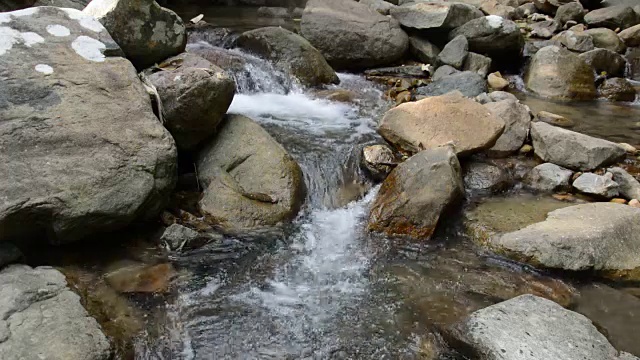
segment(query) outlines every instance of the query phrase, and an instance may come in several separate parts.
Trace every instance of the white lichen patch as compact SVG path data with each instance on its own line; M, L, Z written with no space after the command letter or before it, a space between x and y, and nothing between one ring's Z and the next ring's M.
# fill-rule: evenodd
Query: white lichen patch
M14 11L10 13L12 16L17 17L28 16L36 14L38 12L38 8L36 7L32 7L24 9L15 11Z
M499 16L495 15L490 15L485 17L490 27L496 29L501 27L503 23L503 18Z
M166 22L162 21L156 21L155 25L153 29L153 33L151 37L151 41L158 42L163 42L161 43L167 42L167 26Z
M39 64L35 66L35 70L46 75L52 74L54 71L52 67L48 65L44 64Z
M173 81L177 81L181 80L181 75L178 75L174 77Z
M0 56L3 55L15 45L13 44L21 43L28 47L30 47L35 44L44 42L44 38L37 34L33 32L26 32L22 33L16 30L9 27L0 27Z
M100 32L105 30L104 26L95 18L89 14L75 9L66 8L61 10L66 12L70 19L77 20L81 26L94 32Z
M70 34L70 29L62 25L55 24L53 25L47 25L46 29L49 34L59 37L63 37L71 35Z
M103 62L105 59L103 52L106 48L105 44L97 40L87 36L80 36L74 40L71 45L74 51L79 55L88 60L96 62Z
M0 24L5 23L11 22L12 18L10 14L11 13L5 12L0 12Z
M32 32L23 32L25 33L20 33L20 35L25 46L30 47L33 45L40 43L42 43L46 40L44 38L36 33Z
M81 11L86 14L94 17L99 18L113 11L119 5L119 0L93 0Z

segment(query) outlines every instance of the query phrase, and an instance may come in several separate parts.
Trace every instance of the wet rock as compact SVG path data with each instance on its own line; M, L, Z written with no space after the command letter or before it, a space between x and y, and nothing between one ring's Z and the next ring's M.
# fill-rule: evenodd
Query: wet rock
M316 92L316 95L322 98L332 101L348 103L352 102L356 99L357 95L355 92L349 90L343 89L331 89L329 90L320 90Z
M92 0L82 12L92 16L102 23L114 40L122 49L129 60L139 69L144 69L167 58L178 54L184 51L187 39L185 26L181 18L171 10L161 7L153 0L143 0L139 1L127 0Z
M594 49L593 38L585 32L583 31L566 30L553 37L553 40L560 42L563 45L569 50L580 53L586 52Z
M23 255L21 251L14 244L7 242L0 242L0 269L1 269L8 265L19 262L23 259Z
M428 76L428 71L421 65L402 65L404 66L385 67L381 68L369 69L364 71L365 75L372 76L401 77L410 78L415 77L419 78ZM408 85L403 88L408 89L411 85L407 80Z
M119 229L139 218L152 218L159 214L175 184L176 150L174 141L153 113L149 96L130 62L118 55L122 53L102 25L94 19L77 10L43 7L2 14L4 35L9 41L0 58L0 117L3 121L0 132L0 171L3 175L0 182L0 240L17 239L16 246L31 238L59 243L76 241L94 233Z
M464 156L493 146L504 129L504 122L493 115L485 108L472 100L464 98L461 93L451 93L445 95L427 98L416 102L406 103L390 110L386 113L381 121L378 132L395 147L405 152L416 153L424 149L435 148L453 142L456 154Z
M169 289L170 281L177 274L170 263L151 265L135 262L125 261L121 261L109 266L104 276L105 280L112 288L121 293L166 293Z
M391 63L402 57L408 47L408 38L397 21L392 18L384 16L364 5L354 1L330 0L310 0L307 4L300 25L302 36L323 54L330 65L336 69L354 69L379 66Z
M396 5L392 4L389 2L382 0L359 0L359 2L368 6L372 9L378 12L383 15L389 15L390 9L394 8Z
M627 153L632 154L636 154L638 151L639 150L635 147L627 143L619 143L618 145L624 148Z
M516 9L512 6L505 5L496 0L487 0L482 2L480 9L484 14L489 15L494 15L499 16L503 18L511 20L515 18Z
M550 212L544 221L504 235L492 237L489 241L489 247L520 261L524 261L535 266L574 271L591 271L608 278L620 280L636 280L640 278L640 259L638 252L640 241L640 209L625 205L606 202L600 202L571 206Z
M444 65L437 68L432 77L432 79L434 82L451 75L459 73L459 71L452 67L448 65Z
M486 82L482 76L475 72L468 71L456 72L450 75L443 76L442 74L451 71L448 69L440 72L436 78L434 73L434 81L424 86L417 88L415 92L416 95L431 96L437 96L446 94L455 91L459 91L463 96L470 97L474 97L482 93L487 91L487 86Z
M602 48L610 50L619 53L625 53L626 47L624 43L614 31L606 28L597 28L593 29L589 29L584 31L584 33L592 37L593 43L596 48Z
M478 53L487 55L495 59L504 56L520 56L524 46L524 39L517 24L510 20L507 20L495 15L490 15L472 20L457 28L450 33L450 39L460 35L465 36L469 44L469 50Z
M591 11L584 16L584 21L589 27L593 28L604 27L613 30L619 28L623 30L638 24L640 22L639 15L635 12L631 6L619 5L595 10Z
M535 191L544 192L566 191L571 189L570 182L573 172L569 170L551 163L545 163L537 166L528 173L525 179L525 183L527 187Z
M274 7L262 6L257 9L257 15L261 17L280 18L290 18L291 16L288 9L284 7Z
M525 75L525 85L528 89L541 96L554 99L591 99L596 97L595 81L593 70L581 59L575 54L565 49L555 46L548 46L541 49L534 55L530 65Z
M503 78L501 74L498 72L494 72L496 73L492 73L487 77L487 81L490 87L495 90L502 90L508 87L509 85L509 81Z
M618 167L613 167L608 169L608 172L612 174L613 176L612 180L616 182L619 186L619 194L628 199L640 199L640 183L635 178L622 168Z
M326 84L336 84L340 82L334 71L324 58L321 53L302 37L288 30L278 27L266 27L245 32L239 36L236 42L239 47L272 61L276 67L296 77L304 86L318 86Z
M474 72L485 78L488 74L492 64L492 61L490 57L485 56L471 52L469 52L465 60L462 70Z
M29 359L44 358L56 360L106 360L111 358L110 345L95 319L90 317L80 303L79 297L68 289L64 275L51 267L39 267L34 269L25 265L11 265L0 272L0 309L1 318L0 327L2 334L0 345L0 359Z
M610 199L620 194L618 190L619 184L612 180L612 174L599 175L591 173L584 173L577 178L573 183L574 188L582 193L599 197Z
M168 246L172 250L177 250L181 248L186 244L194 241L199 238L199 233L196 231L179 224L173 224L166 228L161 237L160 240Z
M235 82L223 70L197 55L184 53L167 60L158 66L161 70L151 74L147 77L156 88L162 102L164 125L171 133L179 149L184 150L193 150L204 140L213 134L232 101L235 93Z
M454 151L449 146L421 151L394 169L383 183L372 206L369 218L369 229L378 232L382 232L388 235L405 235L418 240L428 240L434 232L442 213L461 200L464 191L462 182L460 165Z
M521 19L525 19L532 15L532 14L536 13L537 9L533 3L526 3L517 7L514 14L514 19L512 20Z
M511 100L504 100L493 102L483 105L489 110L491 114L504 121L505 127L503 132L498 139L493 147L487 150L487 154L492 157L505 157L516 152L521 148L528 136L531 122L531 117L528 108L517 101Z
M569 21L574 21L578 23L582 22L585 12L584 8L580 2L569 2L558 7L555 17L556 21L563 25Z
M292 219L297 213L304 199L305 187L300 167L283 148L259 125L249 118L238 115L227 115L223 121L217 135L201 150L197 163L199 180L205 190L202 198L199 202L202 211L208 214L227 231L235 232L243 229L270 226Z
M640 81L640 47L635 48L629 48L626 53L625 56L629 64L628 77L633 80Z
M508 190L513 184L513 179L510 175L507 170L491 164L479 162L470 162L464 166L464 174L463 179L465 191L476 194L486 195L498 193Z
M409 50L412 55L418 60L426 64L430 64L434 65L437 64L437 58L440 51L438 47L427 40L416 36L410 36L409 39Z
M545 161L571 169L578 170L592 170L610 164L625 155L625 150L615 143L557 127L548 124L543 122L533 122L531 125L531 135L536 155Z
M545 39L549 39L553 37L556 33L562 29L562 25L558 21L554 20L549 20L545 21L535 22L530 25L531 33L531 37L535 37Z
M387 145L372 145L364 148L362 160L364 166L371 175L377 180L383 180L392 170L396 166L398 162L392 150Z
M547 14L554 14L560 6L561 6L572 2L576 0L534 0L533 2L536 8L541 12Z
M640 25L636 25L626 29L622 31L618 34L619 38L623 41L626 46L631 47L636 47L640 46Z
M530 359L535 360L558 359L574 360L591 359L624 359L626 355L619 356L618 352L586 317L568 310L553 302L537 296L527 294L478 310L452 328L449 334L456 342L469 351L475 358L483 360Z
M431 29L454 29L472 20L483 16L482 12L472 5L461 3L453 3L440 1L434 2L410 2L390 10L391 16L398 20L402 26L409 28L422 30Z
M534 119L537 121L544 122L554 126L569 128L574 126L576 124L571 120L566 118L560 115L544 111L539 111Z
M612 101L622 101L631 102L636 99L636 91L634 87L626 79L622 78L613 78L609 79L606 79L599 88L599 92L601 96L608 99Z
M606 49L598 48L579 55L580 58L586 63L593 68L596 73L606 72L608 76L623 76L626 68L626 61L623 56L613 51Z
M438 63L440 64L449 65L457 69L461 69L467 57L468 53L468 42L464 36L457 36L452 40L448 43L447 43L438 56Z

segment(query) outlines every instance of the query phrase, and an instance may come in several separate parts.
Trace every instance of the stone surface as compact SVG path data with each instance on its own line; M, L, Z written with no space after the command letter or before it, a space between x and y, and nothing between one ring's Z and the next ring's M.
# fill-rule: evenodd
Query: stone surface
M525 75L525 85L528 89L541 96L554 99L591 99L596 97L595 81L593 70L581 59L575 54L565 49L555 46L548 46L541 49L534 55L530 65Z
M83 13L92 16L102 23L114 40L122 49L129 60L140 70L162 61L169 57L176 55L184 51L187 39L185 26L181 18L171 10L161 7L153 0L93 0L84 8Z
M112 231L127 225L136 219L155 217L165 205L169 192L173 190L176 174L176 148L172 138L153 113L149 96L130 62L118 56L121 52L101 24L77 10L42 7L1 14L2 31L0 43L7 44L0 52L0 156L0 240L17 239L17 245L31 238L58 243L75 241L97 232Z
M547 123L554 126L564 127L569 128L574 126L576 124L572 120L568 119L563 116L549 112L545 111L541 111L536 114L535 120Z
M564 191L571 190L570 181L573 174L572 171L551 163L545 163L537 166L528 173L524 181L528 188L540 192L547 192Z
M592 170L610 164L625 155L625 150L615 143L557 127L548 124L543 122L533 122L531 125L531 135L536 155L545 161L571 169L578 170Z
M472 100L464 98L461 93L451 93L445 95L427 98L416 102L402 104L388 111L381 120L378 132L395 147L405 152L416 153L422 150L438 147L452 142L456 153L463 156L493 146L504 129L504 122L493 115L484 107Z
M431 77L432 81L435 82L441 79L454 74L460 73L461 72L452 67L448 65L444 65L439 67L438 67ZM418 92L421 92L420 88L418 88Z
M386 177L398 163L398 162L391 148L385 145L373 145L364 147L362 157L363 165L375 180L384 180Z
M628 199L640 199L640 183L633 176L623 169L619 167L613 167L606 170L613 175L613 179L619 186L619 194Z
M483 78L487 76L490 70L492 63L492 58L471 52L469 52L465 60L463 67L463 71L469 71L474 72L483 77Z
M166 228L162 235L160 239L163 243L167 245L169 249L173 250L177 250L183 247L189 243L194 241L199 238L199 233L196 231L179 224L173 224Z
M516 152L521 148L528 136L531 122L531 117L528 108L517 101L511 100L504 100L493 102L483 105L489 110L491 114L504 121L505 125L504 131L498 139L493 147L487 150L488 155L494 157L505 157Z
M592 50L595 48L594 42L592 37L583 31L575 31L570 29L562 32L552 38L552 40L557 41L569 50L576 52L581 53Z
M454 341L470 352L474 359L487 360L541 360L558 359L569 360L602 359L621 360L626 358L626 354L619 355L617 351L588 319L584 316L566 309L552 301L534 295L526 294L477 311L454 326L450 331Z
M390 10L391 16L398 20L404 27L421 30L432 29L453 29L463 25L469 21L483 16L483 13L474 6L458 2L432 1L434 2L410 2Z
M605 28L595 28L593 29L589 29L584 31L585 34L591 36L593 43L596 48L602 48L610 50L619 53L624 53L626 49L626 45L613 30Z
M535 22L529 26L531 30L530 36L533 37L545 39L549 39L553 37L555 33L556 33L562 29L562 25L558 21L554 20L548 20L544 21Z
M391 63L403 56L408 47L408 37L397 21L392 18L384 16L364 5L354 1L330 0L310 0L307 4L300 24L301 35L323 54L330 65L336 69L354 69L379 66Z
M92 360L106 360L111 358L110 345L95 319L91 318L81 304L78 296L69 290L63 274L50 267L31 268L25 265L11 265L0 272L0 333L0 359L11 359Z
M267 27L245 32L239 36L236 42L239 47L274 62L275 66L296 77L304 86L318 86L326 84L336 84L340 82L334 71L324 58L321 53L302 37L288 30L278 27Z
M372 9L378 12L383 15L389 15L390 8L391 9L395 7L395 5L389 2L382 0L359 0L359 2L368 6Z
M640 24L621 31L618 35L621 40L623 41L626 46L631 47L636 47L640 46Z
M450 33L449 37L453 38L459 35L465 36L469 44L469 50L478 53L487 55L496 60L501 57L506 56L520 56L524 46L524 39L517 24L512 21L504 19L498 16L491 15L472 20L457 28Z
M536 8L540 12L547 14L554 14L560 6L574 1L576 0L533 0L533 3Z
M626 68L626 61L623 56L613 51L606 49L599 48L580 54L579 56L583 61L593 68L596 73L606 72L607 76L623 76Z
M635 101L636 97L636 90L630 82L624 78L611 78L604 81L598 89L601 96L608 99L612 101L616 101L631 102Z
M437 58L440 51L438 47L427 40L412 35L409 39L409 50L412 55L418 60L424 63L433 65L437 64Z
M480 162L469 162L463 168L464 172L463 181L465 190L473 194L490 195L508 190L513 184L513 179L507 170L491 164Z
M302 172L299 166L284 149L259 125L249 118L238 115L227 115L215 137L201 150L197 163L199 180L205 190L202 198L199 203L202 211L210 215L225 231L234 232L249 228L272 226L294 218L304 201L305 187Z
M456 71L450 75L444 75L448 72L452 72L450 69L442 70L439 73L438 70L445 67L446 65L439 68L434 75L433 81L425 86L419 87L415 92L416 95L431 96L439 96L454 91L459 91L463 96L470 97L474 97L482 93L487 91L487 86L486 82L482 76L475 72L467 71L458 72Z
M156 88L162 102L164 125L171 133L179 149L184 150L192 150L213 134L232 101L235 93L235 81L221 69L199 56L188 53L184 53L168 59L158 66L161 70L151 74L147 77Z
M496 0L486 0L481 3L480 9L484 14L489 15L494 15L499 16L506 19L513 20L516 16L516 9L512 6L506 5Z
M608 199L618 196L619 192L618 190L619 184L612 180L612 174L599 175L591 173L584 173L577 178L573 183L573 187L580 192L586 194Z
M578 23L582 22L585 12L584 8L580 2L571 2L562 5L556 10L555 20L563 25L569 21L574 21Z
M457 69L461 69L467 57L468 53L468 42L464 36L457 36L452 40L448 43L447 43L438 56L438 63L451 66Z
M369 219L369 230L386 233L388 235L404 235L420 240L428 240L435 230L441 215L462 198L463 188L460 165L454 151L449 146L421 151L394 169L383 183L372 206Z
M635 12L631 6L622 5L618 5L595 10L591 11L584 16L584 22L591 28L604 27L614 30L618 28L623 29L623 30L638 24L640 16Z
M492 89L497 90L503 90L509 86L509 81L503 78L501 74L499 72L495 72L488 75L487 80L488 84Z

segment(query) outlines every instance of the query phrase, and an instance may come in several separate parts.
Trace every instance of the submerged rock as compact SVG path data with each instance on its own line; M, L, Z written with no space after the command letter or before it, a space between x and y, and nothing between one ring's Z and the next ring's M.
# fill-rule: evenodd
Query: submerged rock
M518 101L510 100L503 100L501 101L493 102L483 105L495 116L503 120L505 124L504 132L499 137L494 146L487 150L488 155L494 157L505 157L516 152L521 148L528 136L531 122L531 116L528 108Z
M120 261L109 266L104 276L105 280L112 288L121 293L165 293L168 291L171 279L176 275L176 272L170 263L166 263L153 265L149 265L142 263L126 261Z
M573 183L573 187L579 191L586 194L610 199L618 195L618 189L619 185L614 181L612 179L612 174L599 175L591 173L584 173L577 178Z
M478 18L470 21L452 31L449 36L451 39L462 34L468 40L469 46L469 50L478 53L488 55L496 60L505 60L500 57L507 56L520 56L524 47L524 39L517 24L512 21L504 19L495 15Z
M463 25L472 20L483 16L483 13L474 6L459 2L455 3L442 1L434 1L432 2L410 2L404 5L391 9L390 12L391 16L398 20L404 27L421 30L430 29L453 29Z
M537 166L528 173L525 179L526 186L533 190L543 192L566 191L571 189L570 182L573 172L569 170L551 163L545 163Z
M181 248L190 243L198 239L200 235L197 231L191 229L179 224L172 224L164 231L160 239L164 243L172 250L176 250Z
M446 94L455 91L459 91L464 97L474 97L482 93L487 91L487 86L486 82L482 76L475 72L467 71L458 72L456 71L447 76L446 73L452 72L450 69L456 70L453 68L444 68L449 65L445 65L437 69L434 75L433 80L434 81L424 86L417 88L415 94L425 96L437 96ZM439 72L437 71L443 68L447 69L447 71L443 73L444 69Z

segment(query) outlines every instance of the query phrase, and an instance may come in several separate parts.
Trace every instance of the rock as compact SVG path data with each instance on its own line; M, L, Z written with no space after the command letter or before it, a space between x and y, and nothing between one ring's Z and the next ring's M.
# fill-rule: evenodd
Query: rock
M78 10L83 10L91 0L36 0L32 6L35 7L48 6L52 6L62 8L70 8Z
M259 125L249 118L238 115L228 115L223 121L217 135L201 150L197 163L199 181L205 190L202 198L199 203L202 211L210 215L225 231L234 232L249 228L272 226L294 218L305 198L305 187L302 172L299 166L284 149Z
M638 150L637 149L637 148L627 143L618 143L618 145L625 149L626 152L632 154L636 154Z
M366 170L372 175L375 180L383 180L393 169L398 163L398 162L391 148L385 145L373 145L363 148L363 153L362 162Z
M76 241L94 233L119 229L139 218L152 218L159 214L175 184L176 170L176 151L174 141L153 113L149 97L130 62L114 55L122 54L101 24L77 10L42 7L0 14L5 31L0 39L6 44L0 56L0 108L0 171L3 175L0 186L0 241L13 239L18 247L30 238L59 243ZM60 25L46 29L51 24Z
M434 65L437 64L437 58L441 50L438 47L427 40L416 36L410 36L409 39L409 50L412 55L418 60L426 64L430 64Z
M365 70L364 74L368 76L396 77L405 78L426 78L429 74L429 68L422 65L403 65L401 66L385 67ZM408 80L403 80L407 82L407 86L404 86L405 90L412 86Z
M464 174L463 178L464 188L468 192L486 195L494 194L508 190L513 184L513 179L507 170L491 164L479 162L470 162L464 166Z
M267 27L253 30L242 33L236 41L238 46L273 62L277 68L296 77L304 86L318 86L326 84L335 84L340 83L337 75L318 50L302 37L288 30L278 27Z
M121 293L166 293L169 289L170 281L176 274L176 272L170 263L151 265L136 262L126 261L120 261L109 266L104 276L105 280L112 288Z
M449 37L452 38L461 35L465 36L469 44L469 50L478 53L485 54L491 57L495 60L504 56L520 56L524 46L524 39L517 24L512 21L504 19L498 16L491 15L472 20L457 28L450 33Z
M544 122L551 125L556 126L568 128L573 126L576 124L571 120L566 118L560 115L544 111L539 111L535 118L536 121Z
M533 152L533 147L527 143L520 148L518 152L525 155L530 153Z
M633 199L629 201L628 205L635 208L640 208L640 201L637 199Z
M86 14L92 16L102 23L114 40L122 49L127 57L138 70L143 69L184 51L187 39L185 25L179 16L171 10L161 7L153 0L92 0L82 12Z
M607 7L591 11L584 16L584 22L591 28L605 27L614 30L618 28L623 29L623 30L638 24L639 20L639 15L634 11L632 7L623 5L619 5L617 6Z
M526 3L519 6L515 9L514 17L515 18L511 20L522 19L526 19L530 16L534 14L537 10L534 4L532 3Z
M163 243L167 245L169 249L173 250L177 250L181 249L185 245L198 239L200 234L196 231L179 224L173 224L166 228L160 239Z
M536 8L541 12L547 14L552 14L556 13L557 9L561 6L576 0L534 0L533 2Z
M599 48L580 54L579 56L585 63L592 67L595 72L598 73L606 72L607 76L623 76L626 68L626 60L622 55L607 49Z
M330 65L336 69L355 69L379 66L391 63L402 57L408 47L408 38L397 21L392 18L384 16L364 5L354 1L330 0L310 0L307 4L300 25L301 35L323 54Z
M567 30L562 32L555 36L552 40L558 41L568 49L572 51L581 53L589 51L594 49L593 38L584 31L579 31Z
M556 10L555 20L563 25L569 21L574 21L578 23L582 22L584 17L585 11L584 7L578 2L571 2L562 5Z
M399 21L404 27L421 30L432 29L439 29L448 30L456 28L472 20L483 16L482 12L474 6L458 2L455 3L442 1L435 1L433 2L411 2L397 7L390 10L390 15Z
M618 34L619 38L623 41L626 46L631 47L640 47L640 24L628 28L622 31Z
M372 206L369 219L369 230L386 233L388 235L404 235L421 240L428 240L434 232L442 213L462 199L463 188L460 165L454 151L449 146L421 151L394 169L383 183Z
M516 96L510 93L502 91L493 91L488 94L488 95L491 100L491 101L496 102L500 101L507 100L519 101Z
M565 49L555 46L548 46L541 49L535 54L527 71L524 79L526 88L535 93L541 96L554 99L592 99L596 97L595 81L593 70L581 59L575 54Z
M487 154L492 157L505 157L516 152L521 148L528 136L531 121L531 117L528 108L517 101L509 100L504 100L493 102L483 105L489 110L491 114L504 121L505 125L504 131L498 139L493 147L487 150Z
M536 155L546 162L550 162L574 170L589 171L612 163L625 155L625 150L618 145L612 142L553 126L543 122L533 122L531 125L531 135Z
M432 96L439 96L454 91L459 91L463 96L470 97L474 97L482 93L487 91L487 87L486 80L476 72L464 71L462 72L457 72L451 75L445 76L441 76L442 72L438 74L434 74L434 81L424 86L417 88L415 95Z
M490 69L492 64L491 58L478 54L471 52L469 52L465 60L463 67L463 71L470 71L476 73L484 78L488 75Z
M610 200L610 202L615 203L621 204L625 204L628 202L625 199L621 198L614 198Z
M490 74L489 74L487 78L487 81L490 87L495 90L502 90L508 87L509 85L509 81L503 78L501 74L499 72L495 72Z
M603 176L590 173L584 173L577 178L573 183L573 187L584 194L593 195L598 197L610 199L618 195L619 193L618 189L619 187L618 183L614 182L611 174L606 174Z
M171 133L179 149L188 151L194 149L204 140L213 134L232 101L235 93L235 81L220 68L199 56L187 53L183 53L167 60L158 66L162 70L148 75L149 80L156 87L162 103L165 126Z
M640 259L638 255L640 209L625 205L606 202L600 202L572 206L550 212L544 221L504 235L491 238L489 245L494 249L513 258L541 267L574 271L592 271L607 278L623 280L635 280L639 279Z
M359 0L359 2L370 7L372 9L378 12L383 15L389 15L390 9L391 9L397 6L389 2L382 0Z
M554 20L549 20L545 21L535 22L530 25L531 32L530 36L538 38L549 39L553 37L555 33L561 30L562 26L558 21Z
M444 65L437 68L432 77L432 80L435 82L441 79L449 76L455 74L459 73L461 72L452 67L448 65Z
M570 190L571 187L569 182L573 174L572 171L551 163L545 163L537 166L528 173L525 179L525 183L527 187L535 191L546 192L565 191Z
M585 34L591 36L593 43L596 48L602 48L610 50L619 53L624 53L626 49L626 45L624 43L614 31L606 28L596 28L590 29L584 31Z
M415 102L402 104L388 111L381 120L378 131L383 137L395 147L405 152L416 153L424 149L430 149L445 145L451 142L454 144L456 153L461 156L467 155L477 151L489 148L494 145L504 128L504 122L493 115L483 106L469 99L464 98L459 92L428 98Z
M468 53L468 42L464 36L457 36L447 44L445 46L439 54L438 57L438 63L440 64L449 65L457 69L461 69L467 57Z
M0 272L0 319L0 327L2 334L0 345L0 359L32 359L43 358L57 360L106 360L111 358L110 344L95 319L91 318L81 304L78 296L68 289L64 275L51 267L39 267L34 269L25 265L11 265Z
M618 167L613 167L606 170L613 175L613 179L619 186L619 194L628 199L636 199L640 198L640 183L635 178L622 168Z
M626 79L622 78L612 78L610 79L606 79L599 88L600 95L612 101L618 101L631 102L635 101L636 97L636 92L634 87Z
M474 359L487 360L525 359L534 360L562 359L567 360L598 359L624 360L626 353L619 356L618 352L586 317L577 313L567 310L552 301L534 295L526 294L477 311L450 329L450 336L455 339L455 343L468 350Z
M280 18L289 18L291 17L288 9L284 7L274 7L262 6L257 9L257 14L259 17Z
M496 0L487 0L482 2L480 9L484 14L489 15L494 15L502 17L506 19L513 20L516 16L516 9L511 6L505 5Z
M628 77L633 80L640 81L640 46L635 48L629 48L626 53L625 56L629 64Z
M23 259L23 255L20 249L13 244L8 242L0 242L0 269L1 269L8 265L19 262Z

